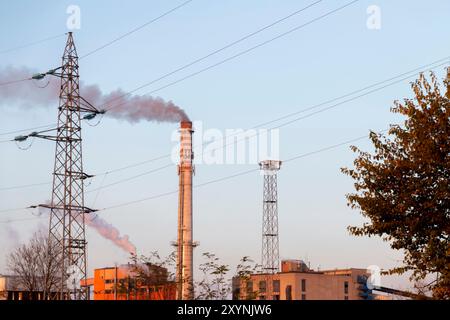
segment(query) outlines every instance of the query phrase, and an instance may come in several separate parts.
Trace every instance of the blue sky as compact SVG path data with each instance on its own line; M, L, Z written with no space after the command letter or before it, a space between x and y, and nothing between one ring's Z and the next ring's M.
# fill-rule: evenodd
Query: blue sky
M367 1L361 0L354 5L229 62L168 88L158 91L156 95L179 104L196 121L202 121L205 128L249 128L258 124L333 98L450 55L450 45L448 41L450 1ZM195 0L186 6L114 44L80 61L81 80L87 84L97 84L105 93L117 89L129 90L171 71L297 10L314 1L236 0L219 1ZM398 265L402 255L377 238L356 238L349 235L345 227L364 222L358 213L347 208L344 195L352 190L352 181L340 173L340 167L352 165L353 153L345 146L287 163L279 173L280 254L282 258L300 258L308 260L314 268L365 267L376 264L385 269ZM73 3L81 8L81 29L74 32L78 53L82 55L176 6L183 1L30 1L4 2L0 3L0 51L54 35L66 32L67 7ZM255 173L196 189L194 195L194 236L201 244L196 250L196 258L203 252L214 252L233 267L244 254L260 259L262 207L262 177ZM411 96L408 80L280 129L280 159L285 159L361 136L371 130L382 130L401 119L389 112L393 100ZM170 153L173 146L171 135L178 125L143 122L133 125L126 122L105 118L97 127L83 127L85 172L102 172ZM171 251L169 243L176 238L177 196L173 195L99 213L131 238L141 254L156 250L164 254ZM0 143L0 187L50 181L53 166L54 144L47 141L36 141L28 151L19 150L14 143ZM177 186L177 169L173 167L100 191L86 195L87 204L100 208L174 190ZM250 39L136 93L143 94L260 43L348 2L325 0L320 4ZM43 70L59 65L66 39L61 38L1 55L0 66L25 66ZM23 109L0 102L0 133L52 123L56 120L56 106ZM0 225L0 272L5 270L5 254L39 227L46 228L47 221L42 219ZM88 229L89 269L125 262L127 255ZM0 192L0 210L41 203L51 197L50 185ZM200 183L250 169L255 165L197 165L195 183ZM109 175L105 178L104 185L168 164L168 158ZM381 30L368 30L366 8L377 4L381 10ZM32 212L25 210L0 214L1 220L32 217ZM410 286L404 278L385 278L386 284L403 288ZM95 177L87 190L101 186L103 177ZM370 150L370 144L365 140L355 143L361 148ZM436 72L443 74L442 66Z

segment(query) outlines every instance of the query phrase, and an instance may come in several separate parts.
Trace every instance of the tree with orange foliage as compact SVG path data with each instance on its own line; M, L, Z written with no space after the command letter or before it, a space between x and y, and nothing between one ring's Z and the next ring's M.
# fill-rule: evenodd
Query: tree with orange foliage
M407 117L402 126L391 125L387 136L371 132L370 137L374 147L374 153L365 152L352 145L351 149L357 154L353 169L343 168L342 172L354 179L355 192L347 195L348 204L351 208L360 210L361 214L371 221L362 225L349 227L350 233L357 236L379 236L390 243L393 249L404 250L405 254L402 267L389 270L390 274L399 274L412 270L412 279L418 280L423 279L428 275L436 275L436 279L428 284L433 293L433 297L439 299L450 299L450 119L450 67L446 78L441 85L433 72L429 80L422 74L412 85L415 97L401 102L396 101L391 111Z

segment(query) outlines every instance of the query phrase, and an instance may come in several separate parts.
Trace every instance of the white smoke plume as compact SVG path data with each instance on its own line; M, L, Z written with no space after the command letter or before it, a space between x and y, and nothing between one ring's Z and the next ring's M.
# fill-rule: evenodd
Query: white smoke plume
M16 103L25 108L40 106L48 106L58 101L59 97L60 79L54 78L50 82L47 87L41 89L37 86L44 86L48 80L44 79L40 81L34 80L19 82L0 86L0 104L4 104L4 105ZM30 78L32 74L36 73L36 70L32 70L26 67L16 67L9 66L5 67L0 67L0 84L6 83L12 81Z
M85 224L91 228L95 230L103 237L111 241L117 246L125 251L134 255L136 254L136 248L134 244L129 240L129 235L121 235L119 230L111 224L106 221L95 214L85 214ZM50 209L43 207L39 207L39 215L50 216ZM49 205L51 201L47 201L46 204Z
M9 224L5 224L4 227L5 230L4 235L5 233L8 240L8 241L13 243L16 244L20 243L20 236L18 231L13 227Z
M178 122L189 119L184 110L177 106L171 101L166 101L159 97L128 95L122 90L118 89L108 94L104 94L97 85L86 85L80 81L80 95L98 109L107 109L106 115L113 118L123 119L133 123L143 120L161 122ZM49 107L56 107L58 103L60 87L60 79L50 75L40 80L32 80L14 83L0 86L0 104L17 104L25 108L40 106ZM0 84L21 79L25 79L38 72L23 66L20 68L9 66L0 69Z
M90 227L94 229L103 237L112 241L115 245L119 247L125 251L134 255L136 254L136 248L130 241L128 235L121 235L118 229L97 215L87 214L85 216L85 223Z

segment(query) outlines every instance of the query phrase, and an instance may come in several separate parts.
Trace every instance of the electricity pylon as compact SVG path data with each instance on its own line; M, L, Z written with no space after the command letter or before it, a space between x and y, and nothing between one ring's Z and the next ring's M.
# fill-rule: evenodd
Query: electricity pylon
M84 206L84 180L93 176L83 172L82 152L81 119L92 119L95 115L105 112L98 110L81 97L79 91L79 70L77 53L72 34L69 32L61 66L46 73L35 75L38 80L48 75L53 75L61 78L61 86L59 99L58 120L55 136L45 135L36 133L31 136L56 141L56 146L53 179L52 199L50 204L42 204L38 206L50 209L49 230L49 252L56 252L56 259L59 271L57 276L58 284L55 292L47 292L47 298L66 300L70 299L79 300L85 300L89 298L88 287L79 285L86 280L86 267L87 259L86 254L85 215L95 211ZM81 118L81 112L88 112L88 114Z

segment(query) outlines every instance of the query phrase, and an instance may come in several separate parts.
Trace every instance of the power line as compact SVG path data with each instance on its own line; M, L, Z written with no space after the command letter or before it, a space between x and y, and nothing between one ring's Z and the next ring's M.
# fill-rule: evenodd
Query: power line
M8 85L22 82L27 81L33 79L31 78L24 78L22 79L14 80L0 83L0 86L4 86Z
M302 154L283 160L284 163L289 162L303 158L334 149L357 141L362 140L371 136L369 135L364 135L335 144L326 147L310 152ZM174 190L168 192L162 193L147 197L111 206L103 208L97 211L105 211L111 209L127 206L133 204L167 196L178 193L178 190ZM195 188L199 188L208 185L231 179L241 176L246 175L253 172L259 171L259 168L252 169L230 175L223 177L210 180L193 186ZM0 213L5 212L20 211L18 210L30 209L29 208L18 208L14 209L0 210ZM0 221L0 223L4 223L18 221L22 221L22 219L11 219L4 221ZM380 134L387 131L387 129L376 132Z
M343 104L357 99L401 82L409 78L417 75L419 73L415 73L406 77L402 77L416 71L421 70L421 72L434 69L445 64L447 62L436 65L434 64L447 60L450 56L431 63L398 75L351 92L326 101L300 110L272 120L255 125L252 129L253 129L288 118L295 115L306 112L336 101L342 100L342 99L367 90L368 89L379 87L366 93L331 106L319 112L331 109ZM171 153L163 155L133 164L113 170L107 171L110 172L119 171L138 166L166 158L170 157ZM294 122L300 120L298 118L287 123ZM287 124L282 124L281 126L270 128L273 129L278 128ZM432 66L432 68L425 70L423 69ZM390 81L400 78L400 79L393 82ZM387 85L383 84L391 82ZM312 115L307 115L307 117L311 116ZM381 85L385 86L378 87ZM205 143L202 144L204 147ZM319 113L317 112L313 114Z
M51 128L53 129L48 129L39 131L35 131L30 133L26 135L22 135L18 136L13 139L12 139L1 141L0 142L21 142L25 141L29 138L33 138L37 137L40 138L49 139L52 137L45 134L48 132L53 131L57 131L58 128ZM44 135L41 134L44 133ZM30 145L31 146L32 142Z
M0 222L2 224L10 223L13 222L26 221L40 219L43 217L29 217L31 218L15 219L9 219L1 221Z
M416 75L410 75L393 82L383 86L374 89L364 93L332 105L322 109L316 111L301 117L293 119L271 128L269 130L279 129L290 124L310 117L317 114L333 109L337 107L353 101L365 96L381 90L388 87L401 82ZM173 166L173 164L169 164L128 178L126 178L104 186L88 191L91 192L99 190L138 178L161 170ZM258 134L257 132L249 137L246 137L242 139L225 144L219 147L215 148L209 151L213 151L225 148L227 146L232 145L248 138L256 137ZM306 111L310 110L313 108L308 108L303 110ZM111 172L111 171L105 172L105 174ZM200 152L201 156L204 152ZM320 106L320 104L316 106Z
M52 36L39 40L22 45L10 48L10 49L1 50L0 53L1 54L9 53L10 52L25 48L39 44L52 40L65 36L66 33L61 33L63 34L60 34Z
M277 128L280 128L292 123L309 117L316 114L324 112L337 107L344 104L355 100L386 88L404 81L405 80L415 76L417 76L417 74L413 74L392 82L388 84L382 86L371 90L364 93L348 99L327 107L311 113L305 116L297 118L295 118L278 126L272 127L270 130ZM432 68L433 69L443 65L444 65L448 64L446 62L438 65ZM309 110L311 109L310 107Z
M209 181L202 184L196 185L193 187L201 187L201 186L221 181L229 179L256 171L259 169L253 169L243 172L237 174L221 178ZM412 76L407 77L393 83L369 92L369 93L356 97L341 103L337 105L339 105L366 95L376 91L378 91L386 87L404 80ZM338 146L350 143L349 141L342 143L312 152L309 154L314 154L334 148ZM154 198L178 192L179 191L173 191L175 192L170 192L147 198L143 201L150 199L154 199ZM303 157L308 154L303 154L290 159L283 161L285 162L292 161ZM119 205L122 206L142 201L143 200L136 200L138 201L128 202L130 203ZM353 142L367 137L365 136L350 140ZM102 209L105 210L114 208L119 206L113 206ZM328 107L317 112L322 112L331 108L332 107ZM294 119L288 123L291 123L299 119ZM446 64L446 63L438 65L440 66ZM280 119L274 120L276 121L281 120ZM285 118L280 118L283 119ZM128 180L130 179L125 179ZM116 184L119 182L115 183ZM24 208L20 209L21 210Z
M96 203L101 190L99 189L98 189L93 201L91 207L95 207L95 205ZM103 186L108 174L106 172L103 176L103 178L101 182L100 187L104 187Z
M86 193L90 193L102 190L118 184L133 180L138 178L152 173L157 172L162 170L173 166L173 164L169 164L144 172L137 175L116 181L109 184L105 185L102 184L100 187L86 191ZM47 182L38 183L22 185L7 187L0 188L0 191L5 191L9 190L20 189L38 186L46 185L50 185L52 182L49 181ZM95 176L100 176L104 175L105 176L110 173L115 172L113 169L112 171L108 171L103 173L94 175Z
M370 137L370 135L366 135L355 138L339 143L310 152L300 155L289 158L287 160L283 160L283 164L284 163L296 160L303 158L320 153L334 149L352 143L362 140L366 138ZM390 129L386 129L376 132L377 134L381 134L386 132Z
M294 119L272 128L270 129L278 128L311 116L331 109L343 104L357 99L403 81L415 75L410 75L391 83L380 87L360 95L351 98L328 107L299 118ZM311 152L290 158L283 162L288 162L322 152L366 138L367 135L359 137ZM104 208L101 211L125 206L173 194L178 192L178 190L172 191L137 200L132 201L117 205ZM194 185L195 188L241 176L259 170L256 168L239 173L209 181L201 184ZM137 178L139 177L173 165L171 164L129 178L121 180L105 186L105 188L114 185ZM445 62L431 68L433 69L447 64L447 62ZM9 211L22 210L23 208L4 210L2 211ZM389 80L398 78L399 77L394 77L389 79ZM383 130L377 133L385 132L387 130ZM404 73L401 75L408 74L409 73ZM102 189L99 188L92 191Z
M336 101L349 96L363 91L382 84L400 77L408 74L422 69L428 67L432 66L440 62L447 61L450 57L448 56L437 60L433 62L416 68L403 73L367 86L348 93L344 95L328 100L317 105L312 106L308 108L299 110L294 112L266 122L255 125L252 129L284 119L296 114L304 112L322 105ZM126 166L108 171L106 172L110 173L124 170L158 160L166 158L171 155L166 155L161 156ZM56 124L49 124L35 127L0 133L0 136L31 131L37 129L52 127L56 126ZM432 68L433 69L444 64L440 64ZM12 140L1 141L4 142L9 142Z
M120 36L91 51L85 54L78 59L84 58L93 54L122 39L132 34L153 23L168 15L195 0L188 0L175 7L155 18L143 24ZM14 48L2 51L0 51L0 54L6 52L12 51L19 48L22 48L43 42L60 37L65 35L65 33L59 35L43 39L29 44ZM35 128L26 129L4 133L0 133L0 136L3 135L15 133L22 132L39 128L44 127L53 126L51 125L47 125ZM27 79L22 79L5 82L0 84L2 86L31 80L31 78L25 78Z
M390 81L408 74L434 65L441 62L446 61L450 59L450 55L425 65L421 66L400 74L367 86L348 93L341 96L330 99L317 105L312 106L308 108L297 111L266 122L255 125L252 129L284 119L296 114L304 112L315 108L341 99L363 91ZM168 155L164 155L148 160L143 161L138 163L108 171L110 173L123 170L144 164L154 161L166 158L171 155ZM24 129L13 131L0 133L0 136L5 135L18 133L44 128L53 127L57 124L49 124L32 128Z
M150 85L168 77L202 61L214 55L240 43L264 31L306 10L323 1L324 0L319 0L313 3L295 11L286 16L271 23L226 45L220 48L215 50L210 53L182 66L171 71L132 90L125 93L106 102L103 106L105 106L110 103L117 100L130 95L139 90Z
M211 65L191 74L169 83L156 89L146 93L147 94L152 94L161 90L169 87L179 83L202 73L209 70L221 65L229 61L233 60L254 50L272 42L292 33L307 26L327 17L359 1L360 0L354 0L346 4L330 11L305 23L293 28L274 37L238 53L232 56ZM113 106L109 108L105 107L106 104L103 105L107 111L118 107L128 103L129 102L124 102ZM145 87L145 85L140 87Z
M373 89L364 93L342 101L327 107L308 114L304 116L293 119L271 128L268 130L272 130L284 127L290 124L310 117L317 114L330 110L368 95L381 90L415 76L415 74L407 76L383 86ZM144 176L161 170L173 166L173 164L169 164L128 178L120 180L110 184L90 191L90 192L106 188ZM249 138L255 137L259 134L257 132L249 137L246 137L242 139L228 143L213 149L209 151L212 151L222 149L230 145L234 145L234 144ZM446 62L434 67L442 66L446 64ZM311 110L311 108L309 108L304 111ZM200 155L204 154L200 151Z
M298 117L283 123L270 128L267 130L272 130L281 128L293 123L310 117L317 114L330 110L368 95L379 91L386 88L404 81L405 80L417 75L413 74L402 78L382 86L363 93L359 95L352 97L329 106L310 113L304 116ZM259 134L257 133L251 135L235 141L234 140L230 143L225 144L221 146L210 150L211 151L219 150L225 148L226 146L234 144L240 142L238 141L243 141L249 138L255 137ZM302 112L317 108L323 104L319 104L314 107L306 108ZM445 62L438 65L433 68L448 64ZM201 151L200 154L204 154Z
M289 162L303 158L343 146L366 138L371 135L364 135L346 141L322 148L321 149L306 153L295 156L283 161L284 162ZM103 208L98 211L105 211L111 209L122 207L142 202L159 198L178 193L178 190L175 190L167 192L158 194L152 196L139 199ZM193 188L199 188L208 185L220 182L242 176L251 173L261 170L258 168L248 170L244 171L238 173L215 179L207 181L206 182L194 185ZM387 131L386 129L378 132L381 133Z
M114 39L95 49L79 57L79 59L82 59L91 55L105 48L126 37L134 33L155 22L175 11L183 7L193 1L194 0L188 0L175 7L155 18L133 29Z
M317 4L323 0L319 0L284 17L237 40L223 47L216 50L205 56L195 60L192 62L147 83L107 102L102 106L105 106L111 102L133 93L138 90L165 78L173 74L197 63L213 55L247 39L277 24L282 22L299 13ZM176 81L148 93L146 94L150 94L185 80L206 71L226 62L251 51L257 48L284 36L306 26L348 6L360 0L355 0L343 6L342 6L306 23L288 31L278 36L253 47L220 62L196 72ZM110 110L124 104L124 103L115 105L107 110ZM194 0L190 0L181 5L183 5ZM90 54L99 49L100 48L95 49ZM86 54L82 57L88 56ZM27 130L20 130L20 132Z
M444 64L440 63L446 61L450 58L448 55L447 57L440 59L428 64L424 65L381 81L353 91L349 93L340 96L323 102L301 110L293 112L272 120L260 124L255 128L259 127L275 122L285 119L303 112L311 110L316 108L345 98L364 91L384 84L390 81L394 80L412 73L415 73L408 77L416 76L418 71L422 72L432 70L438 67L446 64L445 62ZM435 65L439 63L441 64ZM423 69L427 68L427 70Z
M8 187L4 187L0 188L0 191L11 190L17 189L21 189L25 188L38 186L47 185L51 184L51 182L41 182L43 183L38 183L30 184L20 185Z
M90 190L85 193L90 193L108 188L115 185L132 180L150 174L173 166L173 164L168 164L163 166L162 166L145 172L137 175L120 180L114 182L106 185L103 185L95 189ZM106 172L105 175L109 173L110 172Z
M41 126L30 128L18 130L6 132L0 133L0 136L12 134L25 132L28 131L32 131L32 130L45 128L54 127L58 125L55 123L53 124L43 125Z
M289 34L326 17L355 3L360 0L355 0L328 12L308 22L287 31L279 35L259 44L241 52L217 63L187 76L169 84L152 91L149 94L153 93L167 87L175 84L213 68L238 57L264 45L269 43ZM297 14L319 3L321 1L317 1L283 18L278 20L273 23L258 30L224 47L219 49L212 53L197 60L190 64L183 67L179 68L181 70L206 58L246 39L256 34ZM136 91L159 80L155 80L132 91L131 93ZM135 165L125 167L115 170L118 171L123 170L135 166ZM123 104L116 105L108 109L108 111ZM178 71L173 71L173 72L165 76L158 78L161 79ZM125 179L126 182L131 179ZM165 159L167 156L163 156ZM147 161L143 163L149 163ZM128 93L124 95L131 94ZM139 175L135 177L141 176Z
M163 155L146 160L136 163L110 170L104 172L97 175L108 174L118 172L125 170L143 165L149 163L159 160L164 159L170 156L172 154L165 154L167 155Z
M0 213L5 213L19 211L26 209L28 208L13 208L11 209L6 209L0 210Z
M436 65L434 64L448 59L450 57L446 57L429 64L411 70L398 75L354 91L312 106L300 110L278 118L256 125L252 129L256 128L285 119L298 114L315 109L319 107L342 99L361 92L367 91L364 93L340 102L298 118L293 119L271 128L269 129L271 130L283 127L290 124L310 117L316 114L321 113L365 96L401 82L418 74L419 73L409 74L417 71L424 72L423 68L433 66L430 70L434 69L440 66L447 64L446 62ZM101 173L95 175L97 176L125 170L134 167L140 166L147 163L153 162L157 160L164 159L171 156L171 154L167 154L129 165ZM159 171L172 166L174 164L170 164L127 178L126 178L87 192L93 192L124 182L132 180L151 173ZM48 184L51 182L34 184L10 187L0 188L0 191L34 186L39 185ZM228 143L218 148L212 149L214 150L221 149L232 144ZM236 141L233 141L233 144L239 142L240 140ZM375 88L375 89L368 91L365 90Z
M91 51L78 58L79 60L89 56L111 45L132 34L157 21L173 12L195 0L188 0L175 7L155 18L149 21L114 39ZM66 35L66 33L62 34L47 38L34 42L28 44L13 48L2 51L0 51L0 54L13 51L18 49L27 47L61 37L62 36ZM30 80L32 80L31 76L30 78L8 81L9 82L0 83L0 86L3 86L13 84Z

